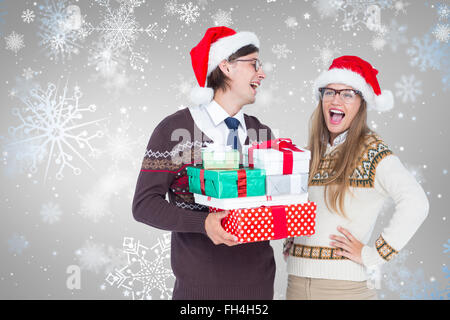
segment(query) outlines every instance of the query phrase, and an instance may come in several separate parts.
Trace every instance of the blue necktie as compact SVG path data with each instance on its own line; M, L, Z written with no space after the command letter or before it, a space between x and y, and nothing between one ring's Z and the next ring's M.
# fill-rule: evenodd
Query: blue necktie
M239 150L240 144L239 145L238 134L238 129L240 122L238 119L230 117L229 117L224 120L227 126L230 130L227 140L227 145L231 145L235 150Z

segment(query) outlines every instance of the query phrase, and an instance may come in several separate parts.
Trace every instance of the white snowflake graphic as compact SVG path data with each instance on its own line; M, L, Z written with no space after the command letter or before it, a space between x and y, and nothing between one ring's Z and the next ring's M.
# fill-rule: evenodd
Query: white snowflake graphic
M330 39L325 39L322 41L320 41L321 45L313 45L314 49L314 50L318 52L318 56L313 58L313 62L319 66L322 67L328 67L332 61L334 57L338 56L340 52L340 48L337 48L335 41Z
M212 17L213 22L215 26L226 26L228 27L232 25L233 23L231 15L231 12L228 12L221 9L219 9Z
M8 240L8 247L9 251L15 254L22 254L23 250L24 250L29 247L29 243L23 235L19 235L15 232Z
M335 0L317 0L313 2L313 6L315 7L319 14L321 18L328 17L336 17L344 2L343 1Z
M170 299L172 295L174 277L170 267L170 234L168 232L158 239L156 244L150 248L144 246L133 238L125 237L123 241L123 249L128 258L128 264L119 269L115 269L113 273L108 274L105 280L107 283L123 290L123 295L127 297L131 296L132 300Z
M50 224L54 224L54 223L59 221L62 214L62 212L58 204L52 203L54 202L50 202L43 205L40 211L41 219L42 217L43 222Z
M23 21L29 24L30 23L34 21L35 15L33 10L28 9L24 11L23 12L21 17Z
M142 4L145 3L145 0L116 0L120 3L127 6L132 7L138 7Z
M408 264L406 260L413 255L409 250L404 249L399 252L397 256L387 264L382 264L382 269L383 275L382 280L382 289L380 292L380 298L386 298L387 290L395 293L400 299L411 300L444 300L448 299L449 291L448 281L443 281L444 285L441 286L442 282L436 281L436 277L427 277L423 269L420 268L413 270L407 267ZM448 269L442 268L443 271L448 273Z
M438 4L437 10L437 14L438 14L439 21L447 20L450 14L450 9L447 5L443 4Z
M421 41L419 38L413 38L412 43L413 47L407 48L407 54L411 57L410 64L412 66L418 66L421 71L425 71L429 69L438 70L441 65L441 61L444 57L445 53L440 46L438 41L432 40L429 34L426 34Z
M87 193L81 196L81 206L79 214L89 219L95 223L99 222L103 217L112 215L111 202L114 199L118 198L123 191L132 189L134 182L131 174L122 170L120 171L109 169L105 175L99 179Z
M22 77L23 76L25 80L29 80L33 78L36 74L36 72L34 71L29 67L25 69L23 69Z
M398 15L400 11L401 12L405 14L406 14L406 7L410 5L411 4L402 0L396 0L393 5L393 6L395 10L395 15Z
M90 141L103 135L102 131L98 131L94 134L89 134L87 128L103 120L83 121L86 112L96 112L96 105L90 105L84 108L80 103L82 93L79 87L75 86L73 90L73 95L69 95L67 83L60 93L55 84L49 83L45 91L38 88L32 89L27 96L20 99L26 107L13 109L13 114L20 119L21 124L15 127L10 127L9 132L15 141L6 146L13 147L19 145L30 145L20 156L29 159L31 163L29 169L31 173L36 173L40 163L47 158L44 180L46 180L51 167L55 166L57 170L55 177L59 180L63 179L63 173L66 168L70 168L75 175L81 174L81 168L73 161L78 158L89 167L92 168L81 151L87 150L91 156L97 152Z
M272 47L272 52L276 55L277 59L286 58L287 58L288 54L292 53L292 51L291 50L287 48L286 44L277 44Z
M5 37L6 45L6 49L12 51L16 54L22 49L25 47L23 36L24 38L24 36L13 31L9 36Z
M115 130L112 132L105 127L105 132L106 142L105 147L102 151L102 155L105 155L112 163L112 167L118 168L120 162L126 162L128 167L132 166L138 169L141 164L140 153L141 149L140 147L146 138L145 135L130 134L135 131L135 126L128 120L121 120L119 124L115 126Z
M317 10L321 18L333 18L338 19L339 16L343 15L339 26L345 31L347 31L355 29L359 31L363 26L372 31L377 32L381 24L381 14L382 10L391 9L395 9L396 16L401 11L406 13L405 9L408 3L399 0L395 1L391 0L317 0L312 4Z
M189 98L190 93L195 86L196 86L196 82L194 78L192 78L186 79L184 75L180 74L177 74L177 81L174 81L170 86L171 90L170 92L174 95L176 99L180 99L184 101L188 98Z
M132 48L139 36L140 26L135 17L133 7L122 5L117 9L112 9L107 5L103 20L99 26L91 28L91 29L102 33L102 38L107 42L110 47L126 48L132 50Z
M106 247L104 244L94 243L91 239L86 241L82 248L75 251L76 260L77 259L81 269L94 272L98 274L99 273L106 275L113 271L117 268L121 267L127 263L127 257L122 251L111 246Z
M164 6L165 10L166 13L171 16L176 15L178 11L178 5L176 0L169 0L171 1L166 1Z
M52 60L56 62L61 61L63 62L67 59L71 59L72 54L79 54L82 42L87 35L85 28L84 18L81 16L79 7L74 5L69 5L67 0L62 0L57 2L46 0L44 5L39 6L40 10L39 29L38 35L40 39L39 45L49 50L45 54Z
M371 47L376 51L382 51L387 43L387 42L384 37L380 35L377 35L373 37L370 43Z
M449 24L438 24L435 28L433 32L433 33L438 41L447 43L450 37L450 29Z
M79 214L95 222L99 222L102 217L106 216L111 215L110 200L110 196L101 192L95 192L95 190L91 190L91 192L85 194L80 197L80 203L81 208L80 209Z
M92 241L86 241L85 245L80 249L76 250L75 253L79 262L81 269L92 271L96 273L99 273L103 267L104 267L111 261L104 247L104 245L100 244L93 243Z
M127 54L130 66L135 70L144 71L144 66L149 63L148 55L136 49L137 42L141 34L145 33L150 37L156 40L160 40L167 31L167 28L162 28L156 23L151 23L145 28L141 27L135 15L135 8L141 5L142 1L126 1L120 1L120 6L114 10L108 1L97 2L104 8L103 19L97 27L87 23L86 29L89 33L96 32L100 32L100 42L104 44L105 50L109 50L117 56ZM102 58L108 59L107 56Z
M188 25L197 21L197 19L200 15L199 11L199 7L195 5L191 2L187 3L184 3L178 6L177 12L179 16L179 19L184 22Z
M393 52L396 52L399 46L408 43L408 40L406 36L407 26L405 25L399 25L397 21L396 20L392 20L385 35L384 36L387 43L390 47Z
M285 21L286 27L293 30L299 28L299 24L296 18L294 17L288 17Z
M104 41L94 42L93 46L89 49L88 66L94 66L96 71L104 78L113 78L119 73L124 71L127 60L127 58L124 53L120 48L111 45Z
M395 87L397 88L396 93L395 93L397 97L401 97L403 103L411 102L415 102L417 96L422 94L421 86L422 82L416 79L414 75L407 76L403 75L401 77L401 81L395 83Z

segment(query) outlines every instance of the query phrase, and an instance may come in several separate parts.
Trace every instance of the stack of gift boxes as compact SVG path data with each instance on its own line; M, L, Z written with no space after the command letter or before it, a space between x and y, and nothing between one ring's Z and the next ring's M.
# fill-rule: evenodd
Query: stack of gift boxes
M194 194L195 202L209 207L210 212L229 210L229 215L221 221L225 231L237 236L240 243L280 239L291 237L312 235L315 231L315 216L316 206L314 202L309 202L307 193L310 152L294 145L290 139L278 139L243 147L243 166L240 166L240 152L227 146L218 146L212 145L202 149L202 166L191 166L186 169L189 177L189 190Z

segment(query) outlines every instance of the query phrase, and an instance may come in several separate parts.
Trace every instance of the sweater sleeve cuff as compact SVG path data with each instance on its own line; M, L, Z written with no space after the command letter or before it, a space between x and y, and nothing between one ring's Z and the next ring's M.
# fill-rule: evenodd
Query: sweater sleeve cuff
M384 239L381 234L375 242L375 247L364 246L362 250L361 255L363 263L366 267L370 267L389 261L399 253L394 248L390 246L388 242Z
M380 264L382 264L386 262L379 254L376 248L365 245L362 249L361 256L363 264L365 267L370 268Z

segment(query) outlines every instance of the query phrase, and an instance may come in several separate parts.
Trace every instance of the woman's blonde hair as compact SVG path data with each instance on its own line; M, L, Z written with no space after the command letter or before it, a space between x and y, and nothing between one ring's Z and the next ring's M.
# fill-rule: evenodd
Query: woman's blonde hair
M325 202L328 209L346 217L344 205L344 197L350 186L350 178L357 162L361 155L361 149L364 147L366 135L372 132L367 125L367 105L365 100L361 98L361 104L358 112L349 127L345 142L344 142L336 148L337 156L332 173L324 183L325 187L324 194ZM326 125L325 119L323 114L322 101L320 101L310 120L310 128L308 148L311 152L309 185L313 179L315 174L318 172L321 159L324 155L330 138L330 134Z

